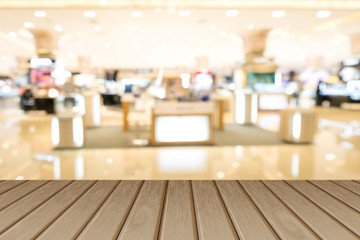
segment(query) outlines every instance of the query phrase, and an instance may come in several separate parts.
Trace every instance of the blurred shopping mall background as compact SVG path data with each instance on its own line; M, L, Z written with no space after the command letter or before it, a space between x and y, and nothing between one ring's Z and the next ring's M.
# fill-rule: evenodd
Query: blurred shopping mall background
M360 1L321 0L155 0L69 0L47 1L43 0L13 1L0 0L0 179L352 179L360 177Z

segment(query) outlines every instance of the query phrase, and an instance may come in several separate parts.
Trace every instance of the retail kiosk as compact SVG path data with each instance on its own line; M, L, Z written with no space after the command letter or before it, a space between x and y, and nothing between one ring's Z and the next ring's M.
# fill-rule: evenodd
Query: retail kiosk
M214 140L213 115L215 106L213 102L161 102L156 103L153 110L151 133L151 142L155 145L190 145L213 144Z

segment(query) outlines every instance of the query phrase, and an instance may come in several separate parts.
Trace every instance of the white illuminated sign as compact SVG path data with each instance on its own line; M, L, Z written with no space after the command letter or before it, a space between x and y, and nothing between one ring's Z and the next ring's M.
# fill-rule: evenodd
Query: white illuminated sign
M210 140L210 120L208 116L157 116L155 122L155 140L158 142L167 142L171 143L182 142L202 142Z

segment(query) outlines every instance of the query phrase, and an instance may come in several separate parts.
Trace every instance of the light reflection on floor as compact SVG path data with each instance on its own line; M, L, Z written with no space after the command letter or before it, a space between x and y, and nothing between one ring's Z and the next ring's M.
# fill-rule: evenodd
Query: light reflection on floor
M51 139L50 127L52 116L35 115L29 116L17 111L8 111L0 113L0 179L7 179L360 179L360 112L354 112L337 109L317 109L319 122L319 128L316 134L314 144L308 145L241 146L209 147L205 146L197 147L170 147L148 148L106 149L53 150ZM258 125L272 131L277 131L279 123L278 112L260 113ZM121 112L104 110L102 124L107 125L120 125L122 117Z

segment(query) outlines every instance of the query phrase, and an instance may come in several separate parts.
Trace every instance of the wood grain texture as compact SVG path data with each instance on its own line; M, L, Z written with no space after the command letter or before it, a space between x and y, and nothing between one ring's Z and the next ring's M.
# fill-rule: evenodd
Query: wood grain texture
M64 187L70 183L70 181L52 181L42 186L9 206L1 211L0 212L0 233L1 233L12 225L17 221L30 212L35 209L40 205L47 200Z
M194 213L193 204L190 181L169 181L168 187L164 210L162 218L162 222L160 234L160 239L172 239L176 240L189 239L187 240L197 239L196 221Z
M281 239L318 239L318 237L286 206L270 191L259 181L240 181L241 184L250 197L266 218Z
M47 228L37 239L74 239L81 231L96 212L108 196L118 183L118 181L100 181L96 183L80 198L68 209Z
M360 183L353 181L120 181L2 181L0 185L0 198L3 208L0 212L0 240L55 239L84 239L88 240L139 239L254 239L326 239L335 240L360 239L360 213L359 209L360 199Z
M329 181L309 181L313 184L330 194L336 198L350 206L360 212L360 203L359 196L356 194L347 189L340 186L333 182Z
M1 210L25 196L40 187L48 182L49 181L28 181L16 187L0 195L0 210Z
M4 181L0 182L0 194L2 194L17 186L26 182L27 181L10 180L12 181Z
M332 181L335 183L355 193L359 195L360 195L360 184L358 182L352 181L347 181L335 180L337 181Z
M360 214L351 208L315 186L308 182L304 181L289 181L288 184L289 184L300 192L304 194L309 199L320 208L327 212L330 215L351 230L360 237Z
M226 207L233 222L240 239L279 239L275 233L255 206L244 191L237 181L216 181L219 191L224 201Z
M163 200L165 192L166 181L146 181L143 185L133 206L117 239L140 239L144 240L149 239L156 239L158 234L162 208Z
M341 225L327 214L321 209L315 205L309 200L302 195L291 187L285 182L266 181L265 183L287 206L309 226L313 231L323 239L335 239L333 240L340 239L344 240L347 239L358 239L355 235Z
M205 239L209 240L216 239L239 239L224 206L213 181L192 181L192 186L194 198L194 204L198 229L199 239Z
M79 236L78 239L95 240L99 239L106 240L116 239L119 233L120 229L123 224L138 193L142 184L142 181L122 181L115 189L105 202L83 231Z
M38 208L25 217L7 230L1 238L3 240L14 240L12 239L23 240L32 239L37 236L59 216L87 190L96 182L94 181L75 181L62 190Z

